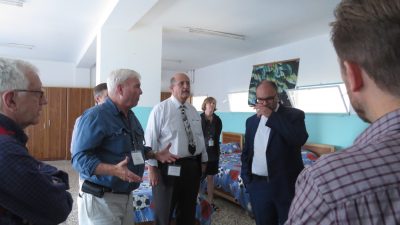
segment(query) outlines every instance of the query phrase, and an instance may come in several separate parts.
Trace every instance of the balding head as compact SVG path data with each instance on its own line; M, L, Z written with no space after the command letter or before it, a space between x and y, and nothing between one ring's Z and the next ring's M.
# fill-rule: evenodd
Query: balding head
M171 79L170 85L170 89L172 94L179 102L183 104L190 96L190 80L186 73L175 73Z

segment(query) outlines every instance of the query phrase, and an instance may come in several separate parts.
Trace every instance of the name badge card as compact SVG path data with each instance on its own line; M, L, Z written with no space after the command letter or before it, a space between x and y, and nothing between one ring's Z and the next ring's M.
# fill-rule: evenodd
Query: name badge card
M135 150L136 151L132 151L131 154L134 165L139 165L144 164L144 161L141 151Z
M210 147L214 146L214 141L211 137L208 141L208 146L210 146Z
M168 168L168 175L171 176L175 176L179 177L180 176L181 166L179 165L169 165Z

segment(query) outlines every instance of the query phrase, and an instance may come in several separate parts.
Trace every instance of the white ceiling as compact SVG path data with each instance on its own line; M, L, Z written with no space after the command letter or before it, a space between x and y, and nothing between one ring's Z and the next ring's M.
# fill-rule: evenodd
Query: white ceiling
M163 34L162 65L164 70L174 70L185 71L202 67L310 37L327 33L330 29L329 24L333 19L333 10L340 0L188 0L54 0L27 0L23 7L17 7L0 4L0 55L9 57L70 62L74 63L80 67L91 67L95 62L95 35L108 18L106 25L119 27L128 30L138 25L159 25L163 27ZM246 35L245 40L240 40L210 35L190 33L183 27L195 27L237 34ZM9 42L28 45L34 45L33 49L25 49L6 46Z

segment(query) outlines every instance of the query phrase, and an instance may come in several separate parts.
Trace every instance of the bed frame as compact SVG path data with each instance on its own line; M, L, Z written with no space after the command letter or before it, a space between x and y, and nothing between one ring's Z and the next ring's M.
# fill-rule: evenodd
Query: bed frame
M303 147L319 156L335 152L335 148L333 145L319 144L310 143L306 143ZM222 132L222 142L223 144L233 142L239 143L241 150L243 149L244 139L244 135L240 133L230 132ZM232 196L224 191L217 188L214 189L214 194L219 197L223 198L236 204L238 204Z
M319 144L309 143L307 143L303 145L303 148L308 150L318 155L319 156L324 155L322 154L327 154L335 152L335 147L333 145Z
M244 135L239 133L229 132L222 132L222 143L224 144L233 142L238 143L239 143L241 151L243 149L244 139Z
M335 148L333 145L321 144L310 143L306 143L303 147L308 150L309 150L313 152L319 156L326 154L335 152ZM240 133L230 132L222 132L222 143L227 143L234 142L239 143L241 149L243 149L244 139L244 135Z

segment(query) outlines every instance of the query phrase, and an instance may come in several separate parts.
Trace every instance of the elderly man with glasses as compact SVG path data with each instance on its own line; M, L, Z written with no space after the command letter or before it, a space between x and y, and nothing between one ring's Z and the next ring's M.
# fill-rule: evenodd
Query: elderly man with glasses
M72 209L72 202L71 194L66 190L69 189L68 174L51 166L38 161L28 154L28 150L25 146L27 142L28 138L23 130L27 127L38 123L42 107L48 103L42 90L42 84L39 78L37 69L32 65L23 61L0 58L0 175L0 224L10 224L14 225L27 224L55 225L65 221Z

